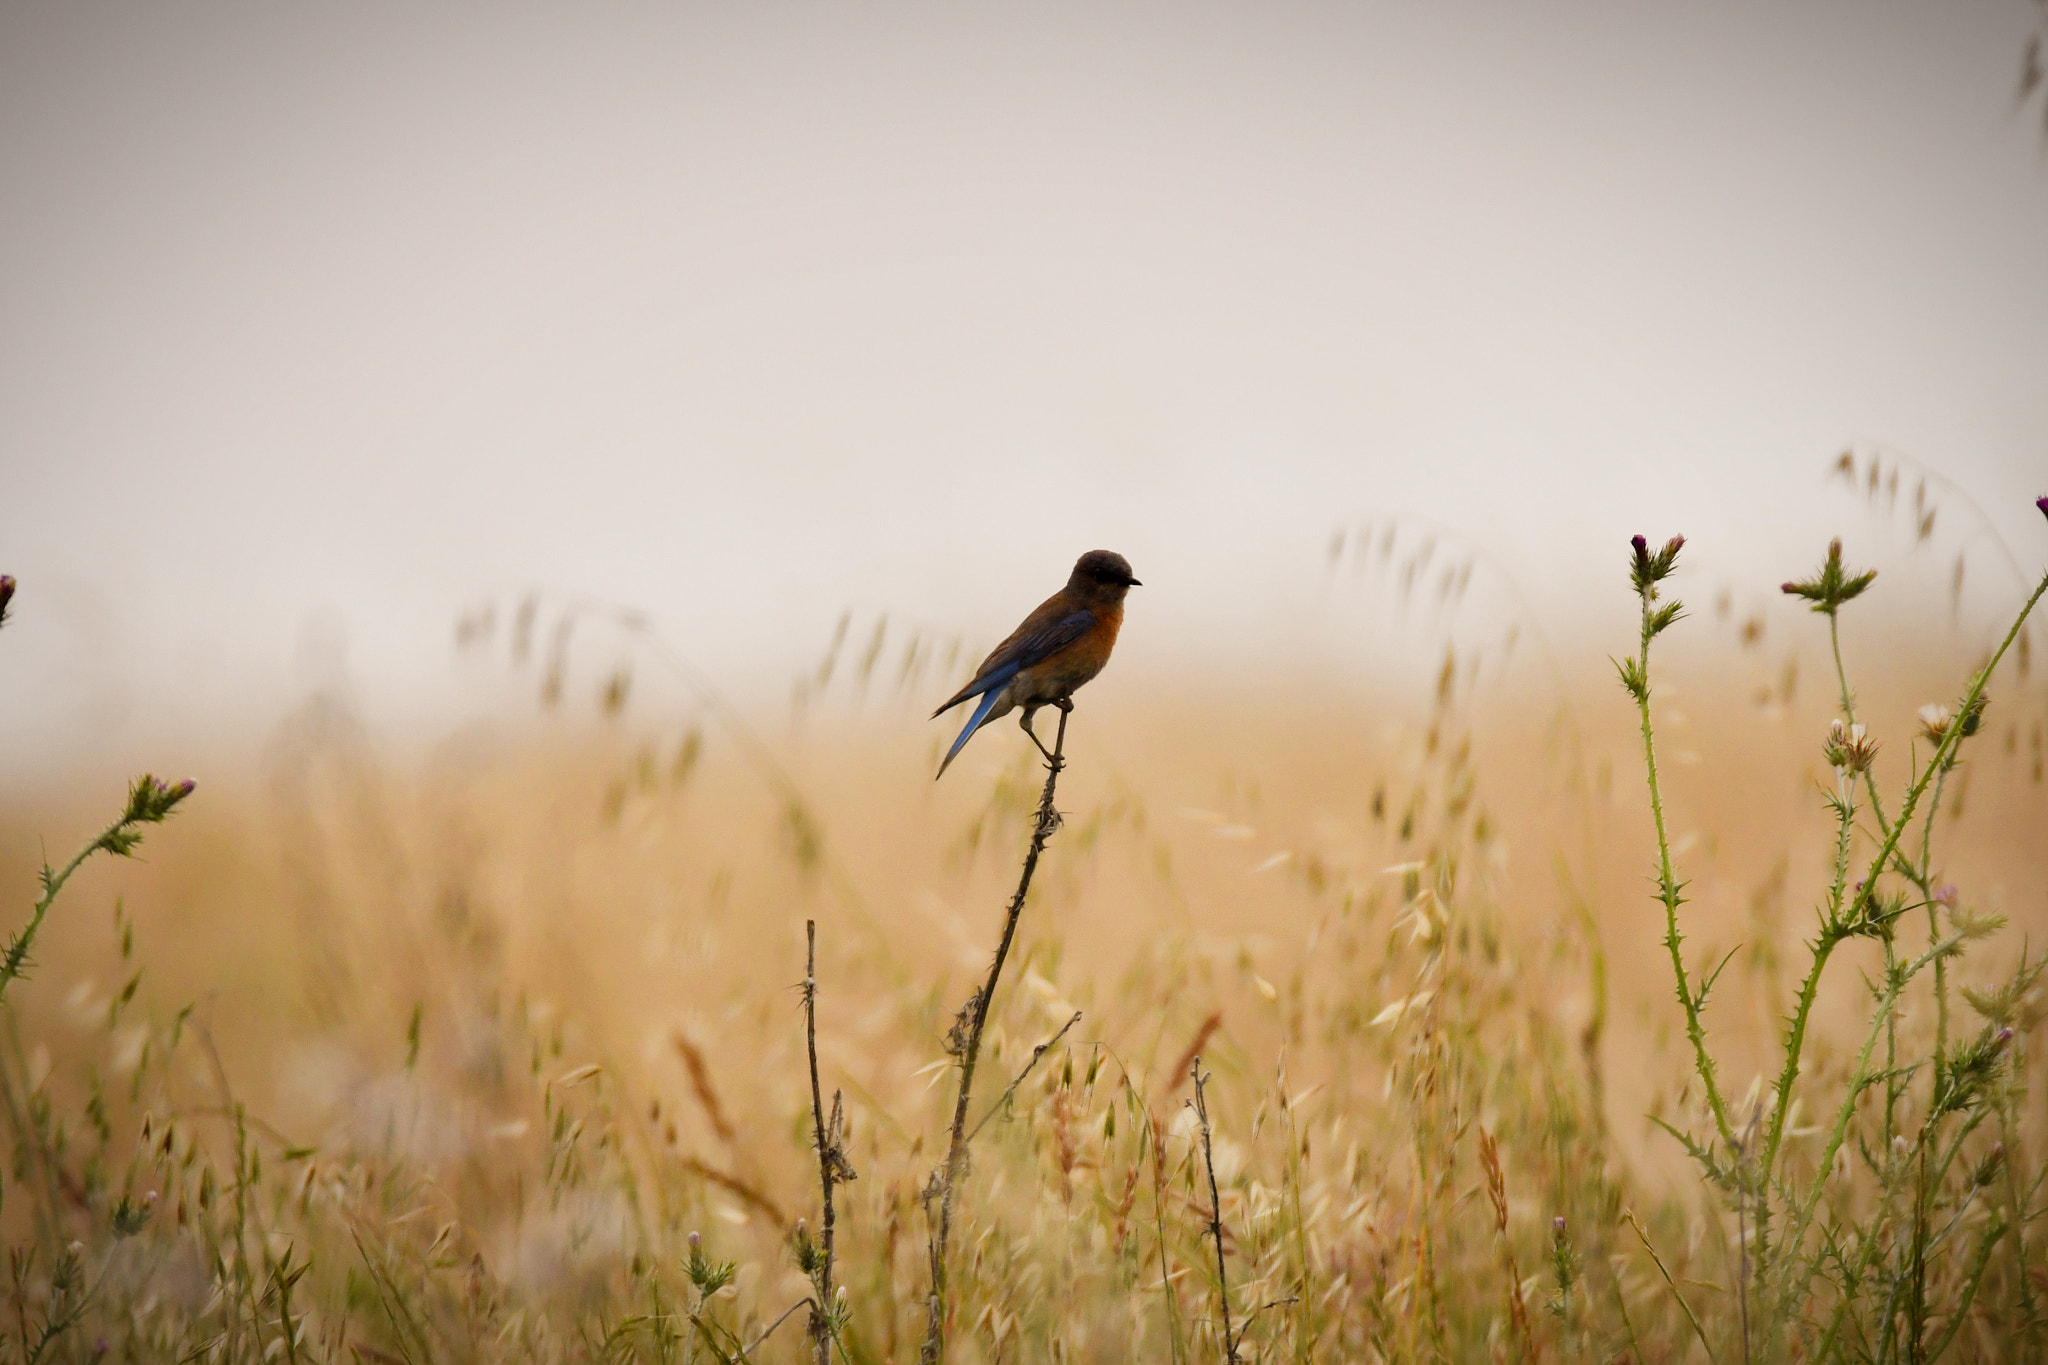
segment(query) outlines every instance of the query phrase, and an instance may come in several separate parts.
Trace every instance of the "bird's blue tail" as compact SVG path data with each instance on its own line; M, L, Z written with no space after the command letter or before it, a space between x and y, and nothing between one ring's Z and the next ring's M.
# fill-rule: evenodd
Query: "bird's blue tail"
M1002 689L998 686L985 693L975 710L945 756L935 777L941 776L975 731L983 724L993 708Z

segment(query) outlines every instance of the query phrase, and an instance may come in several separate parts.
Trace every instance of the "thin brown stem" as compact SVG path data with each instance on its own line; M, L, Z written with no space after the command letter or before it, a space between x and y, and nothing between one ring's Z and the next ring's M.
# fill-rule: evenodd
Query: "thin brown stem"
M834 1188L845 1160L839 1150L840 1100L836 1092L829 1133L822 1098L816 1040L816 921L806 920L807 956L803 994L816 1152L818 1156L822 1203L820 1240L813 1279L816 1290L809 1318L809 1333L812 1338L816 1365L829 1365L833 1332L829 1314L833 1301L835 1217Z
M1082 1012L1077 1009L1052 1037L1034 1048L1032 1055L998 1100L967 1135L970 1143L996 1114L1002 1112L1006 1104L1028 1077L1045 1054L1057 1045L1082 1017Z
M1040 856L1061 819L1053 804L1057 779L1064 766L1063 743L1072 703L1062 702L1056 740L1047 762L1047 773L1018 886L1008 905L1003 930L985 982L963 1008L948 1037L948 1050L959 1059L960 1081L945 1161L923 1193L927 1211L937 1202L929 1251L931 1283L927 1328L920 1354L921 1365L936 1365L944 1357L947 1289L946 1259L958 1189L967 1172L969 1135L967 1124L974 1078L993 995L1014 940L1019 920Z
M1220 1211L1220 1195L1213 1164L1211 1129L1206 1107L1205 1085L1208 1078L1203 1074L1198 1056L1191 1065L1191 1073L1195 1094L1192 1104L1196 1112L1205 1168L1211 1195L1209 1233L1216 1249L1217 1285L1225 1361L1230 1365L1239 1365L1238 1342L1231 1323L1223 1233Z

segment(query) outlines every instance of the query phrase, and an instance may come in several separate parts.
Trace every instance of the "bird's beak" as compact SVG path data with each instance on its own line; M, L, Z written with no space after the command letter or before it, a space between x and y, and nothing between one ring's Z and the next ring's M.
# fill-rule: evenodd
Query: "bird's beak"
M1134 578L1130 578L1126 580L1126 586L1142 586L1142 582Z

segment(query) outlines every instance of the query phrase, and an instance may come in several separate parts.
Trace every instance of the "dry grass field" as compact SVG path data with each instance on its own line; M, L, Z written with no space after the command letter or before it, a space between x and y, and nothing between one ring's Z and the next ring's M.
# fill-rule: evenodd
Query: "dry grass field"
M2004 621L1981 631L1887 599L1892 573L1840 612L1884 819L1824 742L1841 707L1824 617L1772 602L1763 639L1684 567L1663 585L1693 604L1650 655L1660 779L1690 987L1726 962L1699 1012L1717 1075L1708 1091L1674 986L1637 707L1608 663L1639 649L1621 536L1612 591L1632 612L1615 640L1504 657L1495 634L1410 631L1405 683L1338 666L1190 681L1111 670L1077 700L1051 837L991 1006L941 1319L949 1361L2039 1359L2048 1349L2039 952L2048 931L2048 815L2039 627L1999 665L1980 731L1935 748L1917 710L1962 698L2029 589L1984 587ZM29 1361L916 1360L928 1332L928 1183L943 1162L958 1073L946 1034L986 969L1032 828L1044 767L1014 729L995 727L934 785L948 647L856 618L789 705L732 706L664 665L658 640L620 628L617 676L545 645L556 608L541 600L471 617L461 648L512 694L426 753L389 753L340 696L309 696L251 760L211 773L131 860L94 858L61 890L23 977L5 984L0 1100L11 1156L0 1217L12 1253L4 1349ZM116 814L113 793L49 791L6 811L0 878L25 919L41 840L66 857ZM824 1274L818 1160L802 1005L806 920L817 923L816 1054L824 1108L843 1096L843 1155L825 1312L802 1307ZM1870 895L1860 885L1917 770L1953 754L1924 867L1918 822ZM1789 1096L1777 1089L1814 942L1828 943ZM1199 1057L1211 1144L1190 1102Z

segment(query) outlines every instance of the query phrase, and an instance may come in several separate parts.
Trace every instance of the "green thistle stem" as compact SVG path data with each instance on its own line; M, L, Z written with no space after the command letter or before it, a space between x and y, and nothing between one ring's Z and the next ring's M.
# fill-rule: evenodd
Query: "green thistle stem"
M1667 925L1666 945L1670 955L1678 996L1686 1018L1687 1033L1695 1055L1695 1062L1721 1141L1732 1152L1737 1142L1718 1080L1715 1062L1706 1042L1706 1035L1681 952L1683 939L1678 923L1678 909L1683 902L1672 859L1655 752L1648 669L1650 641L1655 633L1651 604L1654 588L1640 587L1641 619L1637 664L1639 687L1635 690L1645 757L1647 779L1659 856L1659 898L1665 910Z
M1863 918L1877 892L1877 880L1889 864L1920 803L1939 774L1951 766L1963 736L1961 718L1974 712L1994 670L2017 638L2034 607L2048 589L2048 574L2044 574L1991 658L1974 677L1962 705L1928 765L1908 789L1896 820L1872 861L1859 891L1837 924L1854 924ZM1859 1055L1848 1096L1841 1109L1818 1173L1795 1218L1786 1245L1796 1246L1807 1230L1822 1184L1854 1111L1855 1098L1868 1080L1868 1061L1879 1031L1889 1020L1905 982L1929 964L1941 960L1961 942L1958 937L1937 941L1902 972L1894 971L1879 999L1880 1018ZM1799 1003L1788 1029L1786 1051L1761 1162L1761 1173L1767 1185L1773 1177L1799 1068L1805 1034L1822 967L1833 944L1825 927Z

